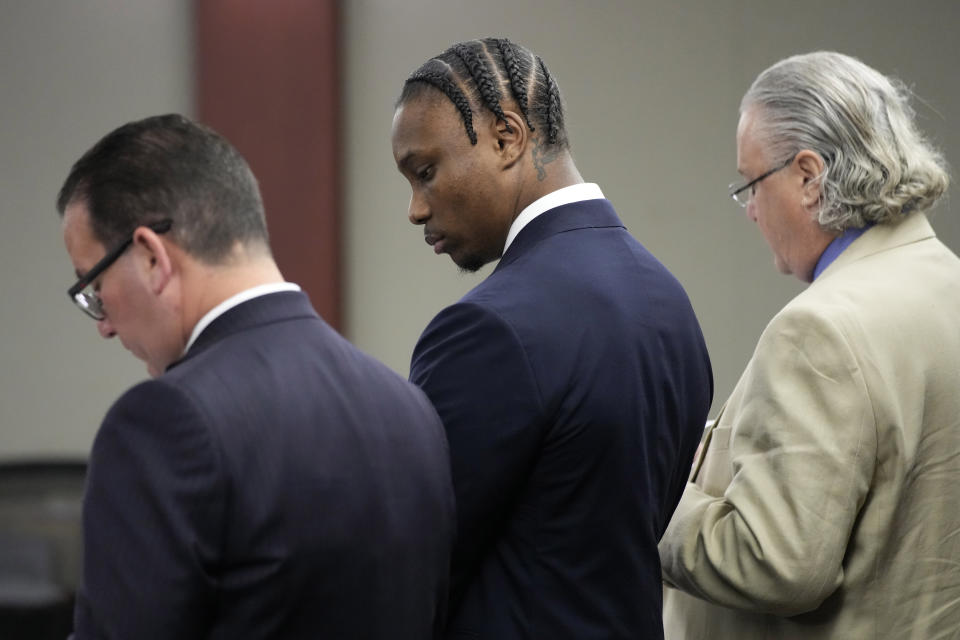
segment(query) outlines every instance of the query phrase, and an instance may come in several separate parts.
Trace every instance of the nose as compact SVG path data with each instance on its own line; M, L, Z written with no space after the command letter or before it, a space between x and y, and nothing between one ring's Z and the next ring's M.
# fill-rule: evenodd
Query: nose
M110 323L109 319L105 318L105 319L97 321L97 327L98 331L103 338L108 339L113 337L117 334L115 330Z
M428 207L424 197L419 195L415 189L411 196L408 209L408 218L411 223L415 225L420 225L425 223L430 216Z
M751 221L755 223L757 222L757 217L755 214L755 204L752 198L745 207L746 215Z

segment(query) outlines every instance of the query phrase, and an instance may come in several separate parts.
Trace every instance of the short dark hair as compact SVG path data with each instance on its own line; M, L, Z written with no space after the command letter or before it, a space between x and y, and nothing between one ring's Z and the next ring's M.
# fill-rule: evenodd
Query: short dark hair
M263 205L256 179L240 153L224 138L211 129L177 114L167 114L128 123L107 134L74 164L58 195L57 208L61 216L71 202L83 202L88 208L93 235L106 247L119 243L137 227L166 219L172 219L171 236L178 245L195 257L211 264L222 262L237 242L247 245L258 243L269 246Z
M569 148L562 104L558 86L541 58L526 48L503 38L487 38L454 44L439 55L424 63L407 78L397 104L399 106L420 95L427 87L432 87L447 96L460 112L467 134L473 145L478 141L473 125L474 108L487 110L500 120L504 120L502 101L504 92L508 92L522 113L530 131L542 131L545 146L563 149Z

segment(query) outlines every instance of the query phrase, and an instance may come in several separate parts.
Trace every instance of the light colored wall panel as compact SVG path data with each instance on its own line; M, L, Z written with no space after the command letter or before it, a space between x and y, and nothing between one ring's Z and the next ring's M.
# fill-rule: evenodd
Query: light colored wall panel
M117 340L106 344L97 334L94 323L73 307L65 293L76 277L64 250L54 199L74 160L104 134L125 121L169 111L189 112L192 108L192 46L190 6L188 0L82 0L4 0L0 6L0 229L0 458L20 458L38 455L85 455L106 409L121 392L146 374L142 365L127 354Z
M389 140L393 103L408 72L456 40L502 35L529 46L546 60L564 93L574 156L585 179L599 182L633 234L678 276L690 295L704 329L716 372L715 408L728 396L768 319L803 286L773 269L771 255L757 229L726 195L726 185L737 178L734 139L739 99L757 73L785 55L830 48L855 55L886 73L900 75L927 103L919 105L921 124L955 164L960 166L960 89L955 72L960 46L955 30L960 21L960 4L948 1L804 2L731 0L532 2L433 0L359 0L345 4L346 110L347 333L356 343L405 374L418 333L439 309L454 301L486 275L460 276L447 256L435 257L422 240L422 230L407 223L408 185L394 169ZM949 246L960 252L960 219L949 197L934 217L934 227Z
M599 182L634 234L674 271L687 288L704 328L714 362L718 403L730 392L768 318L803 287L774 271L770 254L757 230L724 194L735 173L734 131L738 99L758 72L781 57L824 47L857 55L884 72L899 75L926 101L919 105L920 124L960 167L960 85L955 81L960 5L948 0L852 2L708 1L641 2L622 0L527 2L440 0L353 0L344 3L344 56L345 334L404 375L417 336L433 315L485 277L459 275L447 256L435 257L406 217L409 189L392 164L389 135L394 100L406 75L418 64L457 40L500 34L530 46L547 60L565 95L574 155L585 178ZM65 298L72 270L63 250L54 198L71 162L104 133L123 122L155 113L192 110L192 13L188 0L157 2L150 0L0 0L0 207L0 458L85 453L105 410L122 391L144 375L143 368L115 342L103 343L92 326ZM934 216L934 227L949 246L960 252L960 219L950 196Z

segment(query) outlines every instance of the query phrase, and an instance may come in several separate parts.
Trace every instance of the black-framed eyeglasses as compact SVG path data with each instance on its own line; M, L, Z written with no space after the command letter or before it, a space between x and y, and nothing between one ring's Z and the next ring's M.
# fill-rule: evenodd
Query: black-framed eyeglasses
M745 184L731 183L728 187L730 197L742 207L746 207L752 198L754 192L754 188L759 182L790 165L796 156L796 153L782 164L771 169Z
M133 242L133 232L129 238L112 249L74 284L67 291L69 297L77 306L89 316L98 321L105 319L102 303L93 285L93 281L118 259ZM172 220L166 219L155 223L143 225L159 234L166 233L172 226Z

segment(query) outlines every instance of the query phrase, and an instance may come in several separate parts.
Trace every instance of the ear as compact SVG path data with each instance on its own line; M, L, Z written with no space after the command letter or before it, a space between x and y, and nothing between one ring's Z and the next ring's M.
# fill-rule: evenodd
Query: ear
M814 151L806 149L797 153L794 160L794 164L797 169L802 180L803 196L803 203L805 207L810 208L816 206L820 202L822 190L822 179L826 166L821 156Z
M527 149L529 138L529 132L526 127L525 119L513 110L504 110L505 121L494 118L493 129L494 142L497 147L496 151L500 159L501 168L505 170L514 166L524 155Z
M172 279L174 270L174 259L168 247L157 233L145 226L141 226L134 231L133 238L134 246L139 252L140 265L143 269L150 289L156 295L162 293Z

